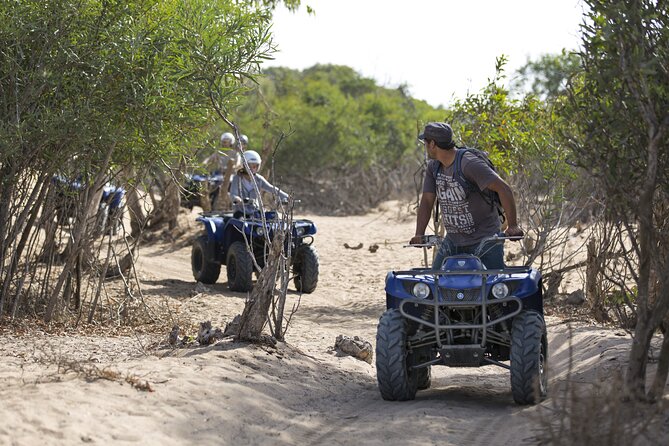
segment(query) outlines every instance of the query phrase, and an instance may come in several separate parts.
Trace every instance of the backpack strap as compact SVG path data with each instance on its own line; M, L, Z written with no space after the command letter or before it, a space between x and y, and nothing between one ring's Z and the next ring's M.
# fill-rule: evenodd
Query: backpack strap
M464 189L468 193L474 190L478 191L478 186L474 183L467 179L462 169L462 159L467 151L472 151L472 149L465 147L458 147L456 154L454 163L454 167L452 176L454 180L458 182ZM436 179L440 171L442 166L438 161L436 169L432 170L432 174L436 181Z
M456 153L454 164L453 175L453 179L459 183L463 188L467 194L474 190L478 190L478 186L474 184L474 183L467 179L462 169L462 160L466 152L473 150L466 147L458 147Z
M476 184L466 178L461 165L465 152L469 151L479 158L486 160L487 164L494 170L494 168L486 153L478 149L463 147L456 153L456 158L454 172L454 179L458 181L468 195L472 191L477 191L492 208L496 208L500 217L502 224L506 219L502 205L498 193L488 189L481 191Z
M435 229L439 224L439 218L440 210L439 201L435 200L432 212ZM432 175L436 183L437 176L441 168L441 163L437 161L437 165L436 169L430 169L430 160L428 160L426 168L428 172Z

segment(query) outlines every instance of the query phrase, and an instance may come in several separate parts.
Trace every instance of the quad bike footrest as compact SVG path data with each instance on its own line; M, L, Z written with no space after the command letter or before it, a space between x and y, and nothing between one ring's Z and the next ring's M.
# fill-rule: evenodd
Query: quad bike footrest
M441 361L444 365L452 367L465 367L480 366L487 363L484 359L485 348L484 348L477 344L471 345L461 345L443 346L439 351Z

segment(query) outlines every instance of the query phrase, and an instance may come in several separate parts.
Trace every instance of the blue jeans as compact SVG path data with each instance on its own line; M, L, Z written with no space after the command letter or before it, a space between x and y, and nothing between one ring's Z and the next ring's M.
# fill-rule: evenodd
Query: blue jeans
M505 267L504 262L504 252L502 243L492 241L485 244L481 251L480 259L487 269L502 269ZM435 257L433 265L433 269L439 269L442 265L446 257L459 254L474 254L479 245L459 246L455 246L449 239L445 238L442 243Z

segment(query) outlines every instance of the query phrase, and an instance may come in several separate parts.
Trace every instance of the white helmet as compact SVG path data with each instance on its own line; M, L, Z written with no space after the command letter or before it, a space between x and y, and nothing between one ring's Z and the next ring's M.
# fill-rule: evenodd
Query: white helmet
M240 137L240 141L242 145L242 147L244 147L248 146L249 142L249 141L248 137L245 134L241 134Z
M235 143L235 138L233 134L229 132L224 132L221 136L220 140L223 147L233 147Z
M260 167L261 161L262 163L261 157L256 151L250 150L248 150L243 153L243 155L245 159L248 164L256 164Z

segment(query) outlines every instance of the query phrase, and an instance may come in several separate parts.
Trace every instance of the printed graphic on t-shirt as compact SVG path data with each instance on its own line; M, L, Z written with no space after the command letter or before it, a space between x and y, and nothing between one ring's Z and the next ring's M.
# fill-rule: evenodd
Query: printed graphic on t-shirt
M437 195L444 225L446 230L449 234L472 234L475 230L474 220L465 191L461 185L450 175L439 172L436 178Z

